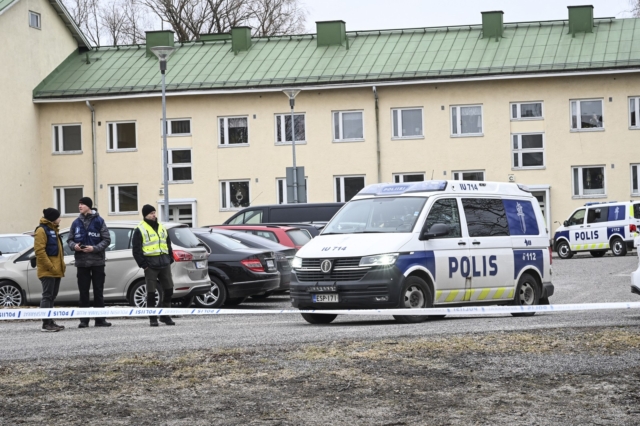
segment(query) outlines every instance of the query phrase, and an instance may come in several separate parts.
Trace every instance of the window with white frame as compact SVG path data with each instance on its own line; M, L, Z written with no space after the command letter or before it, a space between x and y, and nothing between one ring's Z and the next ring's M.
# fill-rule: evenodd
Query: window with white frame
M193 180L192 173L192 156L191 149L170 149L168 153L168 161L169 181L174 182L190 182Z
M640 97L633 97L629 99L629 116L630 120L628 125L633 128L640 128Z
M423 135L422 108L404 108L402 109L392 109L393 138L409 138L422 137Z
M468 170L466 171L452 171L453 180L477 181L485 181L485 172L481 170Z
M220 181L221 206L221 210L228 210L239 209L250 206L250 180L234 180L232 181Z
M137 148L136 135L136 122L132 121L127 122L111 122L107 123L107 131L108 149L109 151L130 150L134 150Z
M640 196L640 174L639 172L640 164L632 164L631 167L631 191L632 195L636 196Z
M82 148L81 139L81 124L70 124L66 125L52 125L52 135L53 153L76 153L81 152Z
M282 178L277 178L277 198L278 204L287 204L293 202L293 200L289 200L288 197L287 190L286 179ZM308 188L307 184L308 180L305 176L304 188L307 195L307 202L309 202L308 197ZM298 185L302 184L298 181Z
M248 145L248 116L241 116L239 117L219 117L218 121L219 125L219 146L235 146Z
M581 166L579 167L572 167L573 196L578 197L586 197L606 195L605 186L605 166Z
M424 173L404 173L402 174L395 174L393 175L394 183L416 182L423 181L425 180L425 176Z
M346 202L352 199L360 190L364 188L365 184L365 176L334 176L335 186L335 196L336 202Z
M191 136L191 119L167 119L166 134L168 136Z
M451 106L451 110L452 136L478 136L483 134L483 128L482 105L470 105L466 106Z
M138 214L138 186L134 184L124 184L122 185L109 185L109 210L110 214Z
M511 103L511 120L538 120L543 118L543 102L522 102L520 103Z
M29 11L29 26L36 29L41 29L41 15L38 13L31 11Z
M334 141L358 141L364 139L363 118L363 111L335 111L333 114L333 130L334 128L333 137Z
M291 143L292 141L291 114L279 114L275 116L276 142L278 144L282 144ZM306 142L305 123L305 114L294 114L294 121L295 139L296 143Z
M603 119L603 101L600 99L595 99L593 100L574 100L570 101L571 115L571 130L596 130L604 128Z
M544 134L540 133L529 133L525 134L512 134L512 167L517 169L536 168L541 168L545 166L544 155Z
M78 215L78 209L79 201L83 196L83 186L78 186L76 187L58 187L54 189L55 195L55 204L61 215Z

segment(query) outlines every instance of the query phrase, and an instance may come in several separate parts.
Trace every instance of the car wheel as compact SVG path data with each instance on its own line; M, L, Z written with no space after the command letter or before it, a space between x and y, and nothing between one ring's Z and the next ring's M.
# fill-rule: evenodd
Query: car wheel
M272 292L266 292L266 293L258 295L252 295L251 298L254 299L265 299L272 295L274 293Z
M590 251L591 256L595 258L599 258L602 257L606 254L606 250L599 250L595 251Z
M534 277L529 274L525 273L521 277L516 288L514 303L517 306L532 306L539 305L540 301L540 295L538 289L538 284ZM512 313L512 316L517 317L531 316L535 315L535 312L526 312L524 313Z
M425 281L416 276L411 276L406 279L400 296L400 308L412 309L427 308L433 307L433 298L430 290ZM428 319L430 317L424 315L418 316L406 316L394 315L394 317L398 322L405 323L419 323Z
M211 288L209 292L205 294L195 296L194 302L197 306L201 308L208 309L218 308L222 306L225 302L227 298L227 293L226 288L222 281L216 277L210 275L211 283Z
M301 313L302 317L310 324L328 324L332 322L337 316L337 314L321 314Z
M611 240L610 246L613 254L613 255L617 257L624 256L627 254L627 248L624 242L621 238L617 237L616 237Z
M171 307L182 308L189 308L192 304L194 300L194 299L193 295L189 297L184 297L172 299Z
M129 304L138 308L147 308L147 290L145 281L140 281L134 284L130 292L129 300ZM156 290L156 308L161 304L160 296Z
M558 244L557 248L557 252L558 256L562 259L568 259L572 258L574 254L571 250L569 245L566 241L562 241Z
M25 303L22 292L19 286L11 282L7 281L0 281L0 307L14 307L21 306Z
M241 297L237 298L228 298L224 304L226 306L235 306L239 305L244 302L247 298L248 297Z

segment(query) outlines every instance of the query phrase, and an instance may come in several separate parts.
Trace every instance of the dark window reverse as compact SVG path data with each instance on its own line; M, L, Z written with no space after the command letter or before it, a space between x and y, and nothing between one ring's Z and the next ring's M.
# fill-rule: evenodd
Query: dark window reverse
M462 199L462 202L466 218L470 238L471 237L504 236L510 236L506 214L502 200L498 199L479 199Z

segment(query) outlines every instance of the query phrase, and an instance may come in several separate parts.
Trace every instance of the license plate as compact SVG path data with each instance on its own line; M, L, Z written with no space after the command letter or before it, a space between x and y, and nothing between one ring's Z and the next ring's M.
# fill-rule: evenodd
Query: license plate
M338 294L313 294L312 297L314 303L335 303L339 302Z
M274 269L275 267L275 265L274 260L267 260L266 263L267 263L267 267L270 269Z
M204 261L196 261L195 264L195 268L198 269L202 269L206 267L206 261L202 260Z

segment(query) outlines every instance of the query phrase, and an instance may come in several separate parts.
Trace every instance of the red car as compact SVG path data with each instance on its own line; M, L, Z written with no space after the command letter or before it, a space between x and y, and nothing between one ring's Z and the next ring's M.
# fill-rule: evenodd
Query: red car
M312 238L310 234L306 230L290 226L268 225L243 225L215 225L211 227L239 231L248 233L263 237L280 244L297 249L299 249Z

